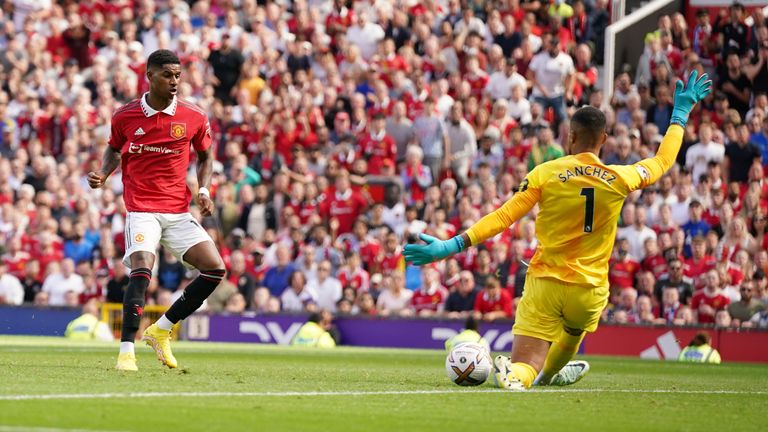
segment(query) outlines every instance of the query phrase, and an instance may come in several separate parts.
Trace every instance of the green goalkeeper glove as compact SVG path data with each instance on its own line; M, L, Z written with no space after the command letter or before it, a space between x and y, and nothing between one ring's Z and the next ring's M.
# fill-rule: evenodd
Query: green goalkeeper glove
M690 112L697 103L705 98L712 91L712 82L706 73L698 78L698 71L694 70L690 73L687 86L684 86L682 80L678 80L675 87L674 98L674 105L671 118L671 123L680 125L685 129Z

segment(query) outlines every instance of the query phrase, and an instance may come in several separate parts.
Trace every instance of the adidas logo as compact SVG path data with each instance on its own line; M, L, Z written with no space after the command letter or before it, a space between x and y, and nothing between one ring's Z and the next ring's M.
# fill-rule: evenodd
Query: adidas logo
M653 359L658 360L662 359L669 360L676 360L682 350L678 341L678 339L672 331L669 331L657 338L656 343L641 352L640 357L644 359Z
M135 131L134 135L138 136L145 135L145 133L141 127L140 127Z

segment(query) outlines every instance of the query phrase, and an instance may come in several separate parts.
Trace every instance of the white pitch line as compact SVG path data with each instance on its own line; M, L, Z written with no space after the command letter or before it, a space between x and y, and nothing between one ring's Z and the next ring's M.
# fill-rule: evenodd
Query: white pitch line
M500 389L467 389L463 390L440 390L366 391L318 391L300 392L296 391L276 392L145 392L123 393L96 393L0 395L0 401L56 400L77 399L149 398L204 397L296 397L303 396L307 397L320 396L370 396L393 395L425 395L502 393L508 392ZM768 395L768 391L709 390L685 390L667 389L645 390L615 389L577 389L538 389L527 393L628 393L651 394L707 394L730 395Z
M54 428L39 427L19 426L8 426L0 425L0 432L121 432L119 431L86 429L76 429Z

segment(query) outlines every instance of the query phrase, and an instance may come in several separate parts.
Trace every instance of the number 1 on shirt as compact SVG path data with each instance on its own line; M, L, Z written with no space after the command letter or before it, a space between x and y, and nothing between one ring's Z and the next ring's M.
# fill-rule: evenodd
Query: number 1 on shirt
M584 229L583 227L584 232L588 233L592 232L593 227L594 215L594 188L582 188L580 194L580 195L585 197L585 208Z

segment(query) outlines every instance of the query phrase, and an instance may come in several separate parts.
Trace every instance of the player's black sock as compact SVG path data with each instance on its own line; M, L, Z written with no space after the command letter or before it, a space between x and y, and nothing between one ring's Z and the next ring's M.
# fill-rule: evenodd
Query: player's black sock
M121 336L121 342L134 342L136 334L139 328L145 302L145 293L151 278L151 270L147 268L139 268L132 271L130 274L129 284L124 294L123 307L123 318Z
M199 276L187 286L181 297L169 308L165 314L166 318L174 324L190 315L198 309L206 298L212 293L223 279L226 273L224 269L202 270Z

